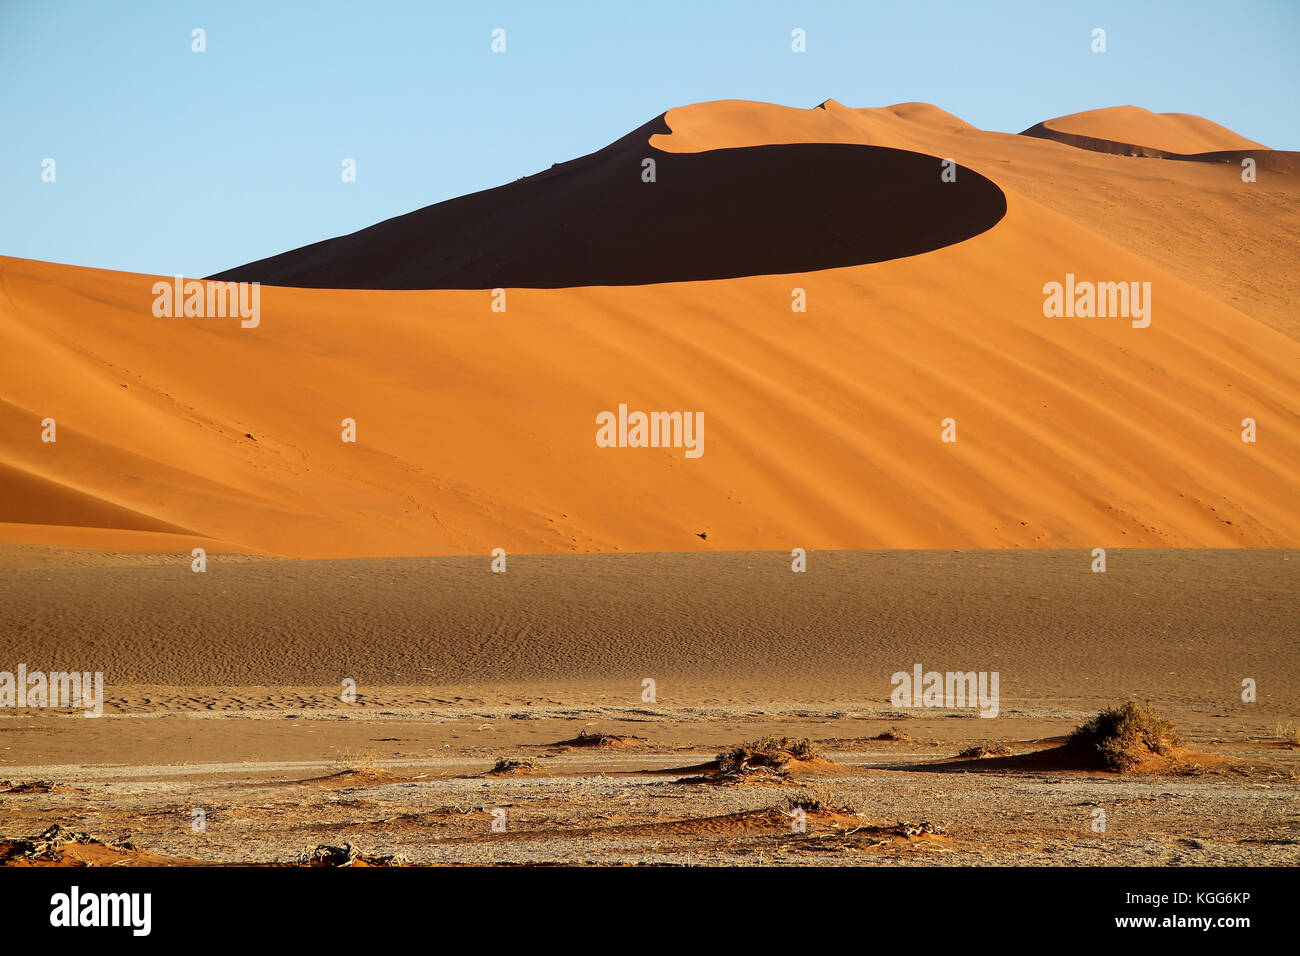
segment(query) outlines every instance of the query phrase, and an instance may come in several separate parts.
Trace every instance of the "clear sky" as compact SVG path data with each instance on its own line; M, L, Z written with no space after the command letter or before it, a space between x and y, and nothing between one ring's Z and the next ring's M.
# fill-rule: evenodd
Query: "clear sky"
M1053 116L1116 104L1201 115L1273 148L1300 149L1300 0L1160 0L1003 2L878 0L807 2L637 0L490 2L203 0L0 0L0 254L149 273L201 275L356 229L434 202L500 184L597 149L673 106L734 97L808 108L830 97L855 108L918 100L933 103L982 128L1014 133ZM807 53L791 52L791 30L806 30ZM1105 54L1090 51L1093 28L1107 30ZM356 183L341 182L343 159L356 159ZM506 52L492 53L492 30L505 29ZM206 30L206 53L191 51L195 27ZM46 158L55 160L55 182L41 181Z

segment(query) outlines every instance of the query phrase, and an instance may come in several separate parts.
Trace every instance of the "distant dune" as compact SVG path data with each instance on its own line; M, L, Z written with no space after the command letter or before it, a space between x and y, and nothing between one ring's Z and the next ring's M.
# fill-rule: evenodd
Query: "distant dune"
M1183 155L1236 150L1268 150L1261 144L1250 140L1204 118L1180 113L1157 114L1134 106L1121 106L1081 112L1048 120L1024 132L1073 145L1130 155Z
M358 289L263 288L258 328L215 318L155 318L151 277L4 258L0 274L0 538L128 547L164 540L303 557L583 551L1147 546L1294 547L1300 540L1300 281L1294 237L1300 233L1300 180L1261 158L1259 182L1243 184L1238 167L1092 152L1040 137L987 133L924 103L856 111L832 101L807 110L731 100L676 109L599 154L230 273L303 285L346 282ZM691 461L678 449L597 448L595 415L624 403L635 409L703 411L706 453ZM1122 319L1045 318L1043 285L1070 274L1082 280L1151 282L1154 321L1143 330ZM491 196L523 196L536 210L502 208L493 238L481 230L479 205ZM1181 120L1152 143L1202 146L1217 126ZM685 228L676 236L634 197L660 187ZM469 289L378 291L435 274ZM507 311L493 311L488 282L509 267ZM642 183L640 157L658 157L658 182ZM1131 137L1120 120L1078 130ZM58 420L58 442L39 441L45 417ZM939 441L942 419L956 419L958 442ZM356 419L358 443L340 441L342 419ZM1246 417L1258 421L1258 443L1239 440ZM941 184L941 160L954 160L958 182ZM463 211L456 243L439 239ZM806 294L807 312L792 312L794 289ZM653 255L628 264L622 253L638 247ZM679 171L695 186L667 185Z

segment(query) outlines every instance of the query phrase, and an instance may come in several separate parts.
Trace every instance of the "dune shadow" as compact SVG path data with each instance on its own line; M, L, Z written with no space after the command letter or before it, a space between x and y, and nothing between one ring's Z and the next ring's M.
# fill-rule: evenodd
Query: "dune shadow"
M428 289L555 288L594 285L629 285L806 272L912 256L963 241L989 229L1006 214L1006 199L999 186L969 168L957 167L954 181L943 181L941 158L892 148L839 144L770 145L692 153L667 153L647 145L651 134L670 132L662 116L602 150L505 185L433 205L350 234L227 270L209 278L309 288Z
M921 764L899 765L881 769L904 770L914 772L954 773L1077 772L1104 772L1107 768L1096 755L1083 749L1063 745L1020 754L994 757L974 758L955 757Z

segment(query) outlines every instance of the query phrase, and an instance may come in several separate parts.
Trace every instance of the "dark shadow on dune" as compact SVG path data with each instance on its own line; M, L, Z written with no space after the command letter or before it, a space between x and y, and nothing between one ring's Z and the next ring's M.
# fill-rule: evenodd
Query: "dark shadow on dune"
M1289 175L1300 174L1300 152L1273 150L1262 148L1213 151L1194 153L1178 153L1151 147L1063 132L1041 123L1022 131L1019 135L1054 141L1080 149L1116 155L1193 162L1225 164L1240 167L1242 159L1253 158L1259 169Z
M436 204L353 233L231 269L209 278L309 288L430 289L553 288L592 285L627 285L802 272L875 262L919 254L968 239L994 226L1006 213L1005 195L992 181L959 166L955 182L943 183L938 157L880 147L834 144L775 145L684 154L662 152L647 145L651 134L670 132L662 116L602 150L506 185ZM654 159L656 182L643 182L643 160Z
M960 773L981 772L985 773L1054 772L1072 771L1079 772L1106 772L1106 766L1096 754L1081 748L1062 745L1048 749L1001 757L969 758L950 758L940 761L922 764L899 765L888 768L916 772Z

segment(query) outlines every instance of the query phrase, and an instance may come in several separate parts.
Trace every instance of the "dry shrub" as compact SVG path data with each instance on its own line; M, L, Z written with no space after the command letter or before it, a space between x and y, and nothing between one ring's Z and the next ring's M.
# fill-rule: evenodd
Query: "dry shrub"
M538 770L541 766L534 760L523 758L511 758L499 757L489 773L495 775L518 773Z
M1118 707L1103 711L1072 732L1067 740L1067 746L1094 751L1099 755L1107 768L1121 773L1134 769L1151 755L1167 755L1182 742L1172 722L1156 714L1149 705L1140 705L1131 700Z
M883 741L910 742L913 739L896 726L892 726L872 739Z
M989 757L998 757L1009 756L1013 753L1007 746L999 745L981 745L965 748L957 754L957 758L972 758L981 759Z
M743 774L755 772L772 772L781 773L792 760L806 761L823 758L822 750L808 738L798 740L786 737L767 736L721 753L717 755L718 772L722 774Z

